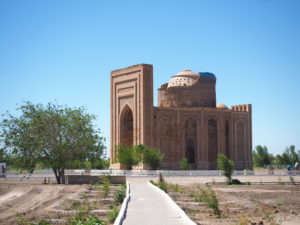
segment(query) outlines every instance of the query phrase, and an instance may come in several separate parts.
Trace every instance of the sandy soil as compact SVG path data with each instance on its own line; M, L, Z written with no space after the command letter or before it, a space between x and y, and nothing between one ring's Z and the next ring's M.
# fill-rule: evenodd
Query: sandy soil
M114 193L119 187L115 185L111 185L111 190L109 196L105 198L101 195L101 190L100 185L96 190L90 185L68 185L46 184L41 184L41 181L17 181L9 180L3 181L0 181L0 224L3 225L18 224L20 218L27 221L38 222L43 219L52 224L66 224L68 220L76 215L76 211L72 205L74 200L79 202L80 204L84 201L88 201L93 208L91 214L99 217L103 220L107 221L107 214L110 210L109 205L113 203L113 197Z
M44 185L37 181L29 181L25 182L15 181L10 181L2 182L1 180L0 187L0 224L16 224L16 214L19 213L23 215L35 214L39 212L44 213L43 211L55 204L62 202L68 199L76 198L82 192L87 189L87 185L56 185L52 184Z
M219 218L213 214L212 210L208 209L202 202L196 202L192 196L191 198L190 193L197 192L198 185L181 185L183 193L176 193L171 189L169 193L181 208L183 208L192 220L193 220L198 224L204 225L226 224L224 225L241 224L259 225L266 224L274 225L278 224L287 225L300 225L300 185L294 185L288 184L282 185L278 184L254 185L229 185L213 184L212 186L216 193L218 198L221 211L221 217Z

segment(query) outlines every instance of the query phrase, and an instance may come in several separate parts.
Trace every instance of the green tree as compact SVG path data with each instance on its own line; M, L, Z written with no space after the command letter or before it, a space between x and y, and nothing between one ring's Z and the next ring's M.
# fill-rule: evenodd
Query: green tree
M139 147L141 149L140 151L142 155L142 159L143 163L147 164L152 168L150 169L155 170L159 167L162 162L164 155L164 154L159 151L160 150L150 148L142 145L143 146L136 146Z
M270 165L274 157L272 154L268 153L268 148L265 146L257 145L259 146L256 146L254 151L253 152L253 158L254 166L257 167L264 167L266 165Z
M50 103L45 106L41 104L35 105L29 102L19 107L20 116L14 116L8 113L8 118L3 119L1 123L1 131L0 135L5 151L11 153L19 168L27 170L32 173L38 164L47 167L52 167L58 183L64 183L64 172L66 168L71 168L74 161L86 161L92 155L96 157L102 157L104 153L104 139L100 136L100 132L94 129L92 122L96 117L85 112L84 108L71 108Z
M191 170L191 165L188 163L188 159L185 157L183 157L180 161L180 169L183 170Z
M132 146L118 145L117 144L116 149L117 149L118 161L119 162L124 165L125 165L127 170L131 170L134 165L136 165L141 162L141 153L140 149Z
M217 157L217 168L222 171L224 175L227 179L227 183L229 183L230 184L232 179L232 175L235 165L233 161L228 158L228 157L223 154L218 154Z
M284 152L280 155L277 155L275 160L276 164L285 165L293 165L297 162L299 162L300 158L300 151L296 152L295 147L296 146L292 145L288 147L287 147Z

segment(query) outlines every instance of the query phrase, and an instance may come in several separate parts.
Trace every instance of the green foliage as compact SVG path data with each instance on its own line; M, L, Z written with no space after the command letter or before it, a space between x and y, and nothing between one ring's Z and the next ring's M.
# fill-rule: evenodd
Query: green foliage
M118 160L120 163L126 166L128 170L132 170L132 166L137 165L140 161L141 163L141 153L139 148L137 148L130 146L121 145L117 145L116 148L117 148Z
M164 155L164 154L159 151L160 150L150 148L146 146L142 145L138 145L137 147L139 148L142 155L142 159L143 163L148 164L151 168L152 170L156 170L160 165L162 162Z
M119 213L119 208L115 205L111 205L110 208L112 210L108 213L107 218L110 223L114 223L114 222L116 219Z
M235 166L233 161L228 158L228 157L223 154L218 154L217 157L217 166L219 170L222 170L223 174L227 179L227 183L230 183L231 181L231 177Z
M297 162L300 162L300 149L297 153L294 145L290 145L292 146L287 147L284 152L280 155L277 155L274 161L275 164L282 165L293 165Z
M159 150L150 148L144 145L130 146L119 145L115 148L117 148L118 156L118 161L122 164L126 166L128 170L132 170L132 166L136 165L141 162L142 162L149 165L153 170L157 169L160 165L163 159L163 155Z
M219 216L220 215L219 204L216 194L209 184L199 188L199 193L194 193L193 195L195 199L195 201L202 202L204 202L207 207L213 210L214 214L215 214Z
M70 225L106 225L106 223L98 218L99 217L93 216L86 218L81 217L77 217L71 220Z
M278 206L283 205L284 204L284 200L280 198L279 198L275 200L275 204Z
M183 170L191 170L191 166L188 162L188 159L184 157L180 160L180 169Z
M114 200L115 204L119 205L122 204L126 196L126 186L121 186L121 188L120 189L116 191L114 198Z
M63 182L64 172L65 168L72 168L72 163L76 160L83 161L96 158L101 158L104 153L104 140L100 135L100 131L95 131L92 122L96 117L85 112L84 108L71 108L50 103L45 106L41 104L35 105L29 102L19 107L20 116L13 116L8 113L8 118L3 119L1 123L0 137L0 141L2 141L4 150L12 155L17 166L32 173L38 164L47 168L52 167L58 183Z
M272 154L268 153L268 148L265 146L257 145L259 146L256 146L254 151L253 152L253 162L255 167L264 167L266 165L270 165L274 157Z
M39 221L38 225L49 225L51 224L45 221L46 220L42 220L40 221Z
M243 184L240 180L236 179L232 179L230 183L228 184L237 185L242 185ZM246 184L246 183L245 182L245 184ZM247 184L248 186L248 183Z
M104 197L106 198L108 196L110 189L110 178L108 176L104 176L101 178L103 185L102 189Z

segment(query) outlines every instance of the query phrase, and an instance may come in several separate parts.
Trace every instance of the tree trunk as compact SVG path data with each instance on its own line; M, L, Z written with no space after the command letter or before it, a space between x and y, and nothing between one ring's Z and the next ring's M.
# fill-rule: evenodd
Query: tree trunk
M64 184L65 182L65 176L64 178L65 173L64 168L60 168L60 167L53 166L53 170L58 184Z

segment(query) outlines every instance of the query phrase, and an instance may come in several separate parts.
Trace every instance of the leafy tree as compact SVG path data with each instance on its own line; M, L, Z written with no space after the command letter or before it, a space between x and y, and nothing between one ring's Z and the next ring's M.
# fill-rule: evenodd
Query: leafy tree
M135 147L122 145L117 145L116 148L117 150L118 160L121 164L125 165L127 170L131 170L134 165L136 165L141 162L141 153L140 149Z
M283 153L281 155L277 155L275 160L276 164L285 165L294 165L295 163L300 161L300 151L296 152L295 147L296 146L292 145L288 147L287 147Z
M49 103L45 106L41 104L35 105L29 102L19 107L20 116L14 116L8 113L8 117L1 122L1 128L0 137L3 143L5 151L11 153L19 168L27 170L32 173L38 164L48 167L52 167L56 177L57 183L64 183L64 172L66 168L71 168L74 161L85 161L90 158L102 157L104 153L104 139L100 136L100 132L95 130L92 122L96 117L85 112L84 108L71 108Z
M139 145L135 147L139 149L138 150L142 155L142 162L149 165L150 166L152 170L156 170L160 165L162 162L164 155L164 154L159 151L160 150L150 148L146 146L142 145Z
M180 169L183 170L191 170L191 165L188 163L188 159L185 157L183 157L180 161Z
M223 154L218 154L217 157L217 168L222 171L224 175L227 179L227 183L229 183L230 184L232 179L232 175L235 165L233 161L228 158L228 157Z
M274 156L272 154L268 153L268 148L265 146L258 145L253 152L253 158L254 166L257 167L263 167L266 165L272 164L271 163L274 158Z

